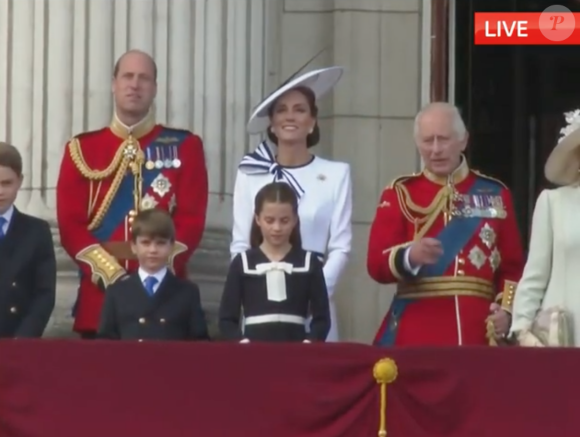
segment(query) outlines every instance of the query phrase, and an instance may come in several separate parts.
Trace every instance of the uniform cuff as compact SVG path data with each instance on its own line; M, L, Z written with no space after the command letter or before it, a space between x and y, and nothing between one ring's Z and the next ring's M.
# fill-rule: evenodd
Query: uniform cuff
M174 263L177 256L183 253L187 252L188 248L186 244L177 241L174 243L174 247L172 252L169 258L169 266L174 272L175 268Z
M411 246L412 242L409 242L404 244L393 247L387 250L388 254L388 262L389 268L391 272L395 278L401 281L407 279L413 278L415 276L412 272L407 270L405 264L406 255L407 249Z
M121 266L113 256L111 255L98 244L94 244L80 251L75 257L76 260L83 262L89 265L92 274L91 279L93 283L98 284L101 282L105 288L126 274L125 270Z
M500 304L502 309L507 312L511 314L512 313L513 303L516 291L517 286L517 282L513 281L505 280L503 290L496 297L496 303Z

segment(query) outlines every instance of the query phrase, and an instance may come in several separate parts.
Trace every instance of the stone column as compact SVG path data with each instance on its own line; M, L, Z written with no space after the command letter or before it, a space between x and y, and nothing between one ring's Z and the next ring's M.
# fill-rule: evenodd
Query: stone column
M51 44L46 46L46 75L45 100L46 114L41 114L43 120L45 115L50 113L50 119L46 119L44 139L41 135L35 143L34 151L42 156L44 145L47 166L42 158L38 164L38 172L33 175L33 186L42 187L44 182L46 190L44 199L48 208L54 210L55 206L54 188L57 181L63 146L71 135L73 121L71 107L73 91L74 60L73 44L75 15L74 10L75 4L80 3L73 0L51 0L49 8L47 2L42 2L48 10L48 30L47 37ZM38 205L42 203L35 200L35 191L28 206L29 213L38 214Z
M32 184L31 175L34 168L32 160L33 137L34 115L40 110L34 107L34 80L39 67L35 62L39 59L35 55L34 45L37 34L36 27L35 2L23 2L3 0L0 9L0 17L2 22L6 21L0 31L2 38L2 45L5 52L4 62L6 70L0 80L0 95L5 96L4 106L3 129L0 133L0 137L16 145L21 151L23 158L23 172L27 175L22 190L17 202L18 208L25 208L31 198ZM12 25L8 20L19 23L17 26ZM15 49L15 41L18 41L18 50Z
M343 330L343 337L364 342L370 342L392 300L394 287L382 287L371 281L366 271L366 257L370 224L374 217L380 193L395 177L416 172L418 160L412 137L414 117L420 104L421 54L421 6L418 0L334 0L334 8L341 13L334 13L334 64L347 66L347 73L334 92L333 157L351 163L353 186L353 253L339 292L339 308ZM353 293L353 290L364 290L364 293ZM353 147L362 143L365 147Z
M191 99L193 103L193 125L204 138L209 175L210 195L208 218L212 225L224 229L229 229L231 225L231 197L237 165L245 152L254 145L255 138L250 139L246 133L245 126L250 110L264 96L265 62L263 47L266 39L265 30L266 12L269 2L265 0L196 0L195 4L194 42L193 83Z
M153 55L158 65L158 91L156 111L158 121L171 126L189 129L203 137L210 180L210 201L206 235L193 263L202 270L218 277L227 265L227 251L231 221L231 197L236 167L243 154L257 143L257 138L249 138L244 129L249 112L269 89L265 84L269 76L263 46L272 42L266 22L273 9L269 0L125 0L105 1L44 0L0 0L0 59L4 60L0 65L0 138L18 146L24 158L25 183L17 205L21 210L50 219L55 227L55 239L59 239L55 221L55 189L64 146L71 136L108 125L113 111L111 84L113 65L120 55L130 49L141 49ZM69 261L60 267L74 273L74 265Z

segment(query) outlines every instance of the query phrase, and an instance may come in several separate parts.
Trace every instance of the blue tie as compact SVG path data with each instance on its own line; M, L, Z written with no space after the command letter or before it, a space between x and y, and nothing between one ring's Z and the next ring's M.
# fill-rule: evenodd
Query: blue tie
M150 296L154 296L154 288L158 281L155 277L152 276L148 276L144 281L144 283L146 290Z
M5 224L6 226L7 220L7 219L3 217L0 217L0 239L4 238L6 234L5 235L4 229Z

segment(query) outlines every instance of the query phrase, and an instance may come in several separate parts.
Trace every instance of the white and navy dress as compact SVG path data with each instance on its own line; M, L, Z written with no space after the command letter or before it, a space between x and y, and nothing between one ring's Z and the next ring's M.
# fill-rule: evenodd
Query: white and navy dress
M263 141L256 151L245 156L241 162L237 173L233 199L233 229L230 250L232 257L249 249L250 232L254 214L253 210L255 196L264 185L276 181L287 182L295 191L299 199L300 232L304 249L316 253L324 263L324 275L330 300L331 326L327 341L338 341L338 331L336 311L333 296L338 281L347 263L351 249L352 233L351 221L352 213L352 186L350 172L350 167L347 163L332 161L316 156L307 164L293 167L281 166L275 161L275 157L267 143Z
M321 263L313 253L299 248L294 248L279 262L271 262L260 248L253 248L237 255L231 263L221 300L219 312L219 325L220 335L224 340L275 342L325 341L330 328L330 316L328 295ZM306 319L311 314L310 329L306 331Z

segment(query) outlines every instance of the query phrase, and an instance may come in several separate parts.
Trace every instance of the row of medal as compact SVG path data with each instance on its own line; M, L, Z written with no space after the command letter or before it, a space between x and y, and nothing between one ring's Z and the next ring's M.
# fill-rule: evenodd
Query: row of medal
M168 169L173 168L178 168L181 166L181 162L178 157L177 150L177 146L171 146L169 153L165 157L168 147L155 147L155 153L153 158L151 148L146 148L146 155L147 159L144 167L148 170L159 169L159 170L164 168Z
M454 214L455 216L470 217L497 218L502 219L506 218L507 214L502 197L497 195L468 195L467 194L455 196L456 204Z

